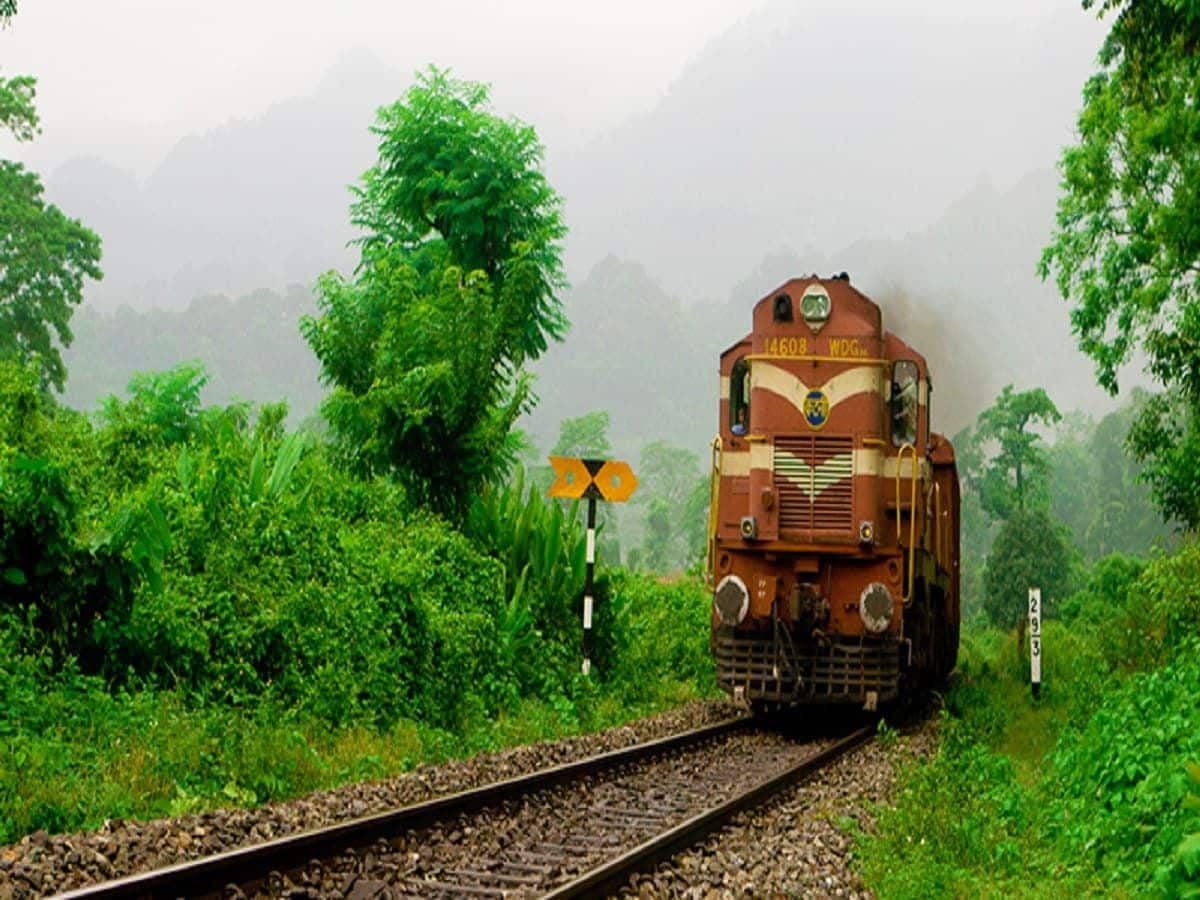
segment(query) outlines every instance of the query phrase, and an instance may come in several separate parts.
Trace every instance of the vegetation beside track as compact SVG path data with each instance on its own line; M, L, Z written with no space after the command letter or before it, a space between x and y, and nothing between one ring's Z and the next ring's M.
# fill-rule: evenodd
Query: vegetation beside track
M980 896L1177 895L1200 889L1200 837L1187 835L1200 830L1200 770L1193 764L1200 756L1200 597L1192 586L1200 582L1200 546L1193 545L1144 565L1124 556L1107 557L1096 564L1086 587L1061 605L1060 617L1045 623L1042 699L1033 700L1029 685L1028 642L1024 635L981 625L965 631L959 672L945 700L939 754L904 775L894 806L880 811L877 833L860 837L859 855L866 881L883 897Z
M90 415L72 411L55 400L66 374L49 330L69 345L68 319L81 300L83 275L98 279L99 238L40 200L40 183L18 165L0 162L0 174L24 179L20 220L32 237L0 244L0 313L30 327L0 355L0 844L32 831L84 829L112 816L148 816L286 798L317 787L400 771L416 763L604 727L708 692L706 597L699 585L601 569L597 615L603 636L591 680L579 676L579 615L585 540L576 509L548 502L513 469L523 443L512 423L535 402L526 366L564 333L561 201L540 172L542 149L532 128L492 112L486 87L430 69L376 119L380 163L363 174L350 215L363 232L361 264L351 278L328 272L318 283L319 313L300 323L329 389L315 425L288 433L285 404L202 406L206 374L199 362L134 377L124 397L108 397ZM1 128L29 140L37 131L32 78L0 79ZM83 259L38 255L38 247L68 245L86 249Z

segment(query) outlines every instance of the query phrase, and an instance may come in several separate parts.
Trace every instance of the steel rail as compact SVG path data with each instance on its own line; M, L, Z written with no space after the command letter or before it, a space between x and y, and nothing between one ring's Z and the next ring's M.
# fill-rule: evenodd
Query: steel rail
M854 732L814 755L717 806L696 815L638 846L543 895L544 900L567 900L571 898L601 896L617 892L632 875L650 868L682 851L725 824L736 814L756 806L785 789L805 780L846 753L868 741L876 731L872 725Z
M303 865L312 860L331 856L465 813L492 806L510 799L577 779L583 776L691 746L704 741L749 728L756 721L750 716L739 716L707 726L552 767L415 804L140 873L75 889L56 895L60 900L171 897L198 897L220 892L227 884L253 882Z

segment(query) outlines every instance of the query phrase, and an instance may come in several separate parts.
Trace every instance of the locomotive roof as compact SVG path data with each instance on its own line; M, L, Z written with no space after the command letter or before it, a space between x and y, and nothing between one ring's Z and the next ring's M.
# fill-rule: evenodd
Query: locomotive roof
M789 279L762 296L752 307L752 331L722 350L721 357L749 339L755 331L761 318L770 319L770 311L765 307L781 294L787 294L796 303L810 285L819 283L828 292L833 303L844 310L848 304L850 313L857 311L860 317L871 320L877 329L881 327L881 310L877 304L851 284L848 276L844 272L829 278L821 278L816 275L800 276Z

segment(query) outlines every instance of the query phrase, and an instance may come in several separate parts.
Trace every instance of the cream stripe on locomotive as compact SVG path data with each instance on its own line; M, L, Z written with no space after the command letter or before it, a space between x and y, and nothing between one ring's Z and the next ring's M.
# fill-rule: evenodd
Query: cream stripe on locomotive
M875 448L859 448L854 450L852 460L853 474L864 476L882 476L886 478L895 478L897 465L897 457L892 455L882 456L881 451ZM747 451L724 451L721 456L721 475L725 477L744 477L749 475L751 467L751 453ZM923 480L930 478L931 470L927 459L919 459L919 477ZM907 479L911 472L909 459L907 456L900 470L901 479ZM766 462L766 456L760 450L759 461ZM778 459L784 452L776 449L775 455ZM764 468L773 468L769 463L755 467Z
M751 388L762 389L778 395L783 398L803 414L803 401L812 388L796 376L780 367L756 360L750 371ZM819 387L827 398L831 409L844 400L862 393L881 393L882 387L879 367L874 366L858 366L835 375Z
M854 471L856 475L882 476L886 478L894 479L897 473L897 455L883 455L879 448L868 447L854 449ZM920 458L918 467L919 477L924 480L932 476L928 459ZM911 457L907 456L900 468L900 477L905 480L911 476Z

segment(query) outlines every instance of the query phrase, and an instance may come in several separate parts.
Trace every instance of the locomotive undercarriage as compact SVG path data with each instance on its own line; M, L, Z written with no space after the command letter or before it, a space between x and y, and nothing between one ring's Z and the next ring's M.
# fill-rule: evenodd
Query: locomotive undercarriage
M892 635L814 639L795 634L780 621L767 633L747 634L725 626L714 629L712 642L718 682L729 695L754 702L859 704L871 706L893 700L899 695L901 642Z

